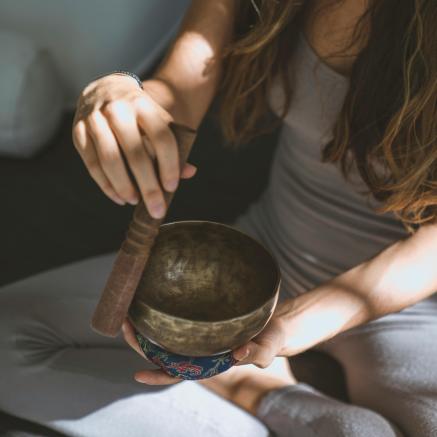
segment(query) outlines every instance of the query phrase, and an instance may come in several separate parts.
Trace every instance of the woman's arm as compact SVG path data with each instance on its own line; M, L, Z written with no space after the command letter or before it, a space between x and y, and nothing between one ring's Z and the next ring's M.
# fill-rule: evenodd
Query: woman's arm
M90 174L105 194L115 202L122 205L126 203L137 204L141 195L150 214L156 219L164 217L167 208L162 191L175 192L181 177L189 178L195 174L195 167L188 165L180 172L178 148L170 125L171 120L197 129L215 93L220 75L222 52L232 33L235 0L193 0L182 26L180 32L168 54L152 79L144 82L144 90L129 76L114 74L105 76L92 82L82 91L78 103L72 131L74 143Z
M287 352L291 355L301 351L346 330L390 313L396 312L416 303L437 291L437 225L428 225L421 228L413 235L404 240L400 240L371 259L338 276L332 280L291 301L282 309L285 324L290 335L286 345Z
M215 94L220 77L222 62L221 63L223 48L231 39L235 10L235 0L193 0L183 22L176 40L151 80L145 81L144 85L154 99L172 115L176 121L197 129Z
M289 299L279 306L267 328L255 339L234 352L236 359L242 359L241 364L253 363L263 367L267 366L276 355L293 356L346 330L393 312L399 311L418 302L437 291L437 224L423 226L413 235L392 245L374 257L308 292L293 299Z

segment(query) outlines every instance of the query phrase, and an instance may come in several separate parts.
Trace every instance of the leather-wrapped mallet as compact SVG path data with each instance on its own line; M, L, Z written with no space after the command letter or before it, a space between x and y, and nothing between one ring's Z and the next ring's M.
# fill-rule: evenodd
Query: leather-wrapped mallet
M135 209L132 222L129 227L126 238L119 251L111 272L94 313L91 325L94 330L103 335L113 337L117 335L125 318L148 259L152 247L163 219L155 219L150 216L143 202L140 202ZM171 123L170 126L178 144L181 172L184 167L195 138L196 131L182 125ZM168 207L174 194L164 191L165 201Z

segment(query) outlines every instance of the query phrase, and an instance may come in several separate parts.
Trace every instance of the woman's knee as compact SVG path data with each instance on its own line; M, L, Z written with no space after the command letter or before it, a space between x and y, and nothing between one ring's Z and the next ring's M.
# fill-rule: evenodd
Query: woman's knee
M263 401L259 410L259 417L275 432L281 436L288 436L299 437L303 435L313 436L348 437L400 437L401 435L390 421L372 410L338 401L323 394L309 386L301 384L271 392Z
M44 304L44 299L40 299L35 295L23 293L18 293L12 288L6 287L0 290L0 331L2 334L0 337L0 369L6 382L11 379L12 375L24 366L26 367L32 362L32 356L42 353L49 342L48 330L45 321L38 317L38 308Z
M319 419L320 423L316 427L323 431L323 435L327 435L335 437L400 437L401 435L389 421L377 413L370 410L354 406L348 405L335 411Z
M6 287L0 290L0 358L0 409L5 411L14 413L10 408L10 401L11 393L16 393L27 383L21 377L21 368L25 365L23 355L20 351L20 344L24 339L18 329L22 323L22 315L26 310L26 306L25 302L20 302L15 294Z
M435 437L437 434L437 391L435 394L417 395L412 394L403 397L405 401L398 405L397 413L395 418L404 432L406 436Z
M25 287L16 288L15 286L0 288L0 335L0 373L5 385L11 384L15 380L23 382L26 375L33 374L37 367L41 365L56 352L65 345L62 336L62 324L63 317L65 322L68 318L63 316L65 310L59 305L55 305L56 301L51 294L38 294Z

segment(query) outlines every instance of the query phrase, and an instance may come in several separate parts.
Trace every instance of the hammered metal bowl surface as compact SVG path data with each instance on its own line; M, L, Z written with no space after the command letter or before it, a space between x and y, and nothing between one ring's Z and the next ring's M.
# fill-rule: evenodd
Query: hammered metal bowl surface
M226 352L247 342L263 329L270 317L277 302L280 280L279 268L271 254L258 242L241 232L229 226L217 223L201 221L186 221L162 225L129 311L129 318L138 332L167 351L193 357L209 356Z

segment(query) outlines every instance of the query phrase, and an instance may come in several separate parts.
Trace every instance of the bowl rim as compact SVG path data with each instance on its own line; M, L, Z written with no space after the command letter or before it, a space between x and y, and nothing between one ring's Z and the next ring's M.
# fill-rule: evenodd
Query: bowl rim
M276 280L271 295L260 305L256 309L232 318L211 321L199 320L194 320L176 316L158 309L142 301L137 301L137 304L141 304L151 310L169 317L177 321L189 322L203 325L220 324L227 322L242 320L260 309L273 299L277 302L281 280L281 273L279 265L276 259L270 251L264 245L248 234L230 225L222 223L206 220L183 220L179 221L175 221L162 224L159 229L166 227L173 227L179 224L210 224L230 229L232 231L239 233L248 238L268 254L273 263L276 273Z

